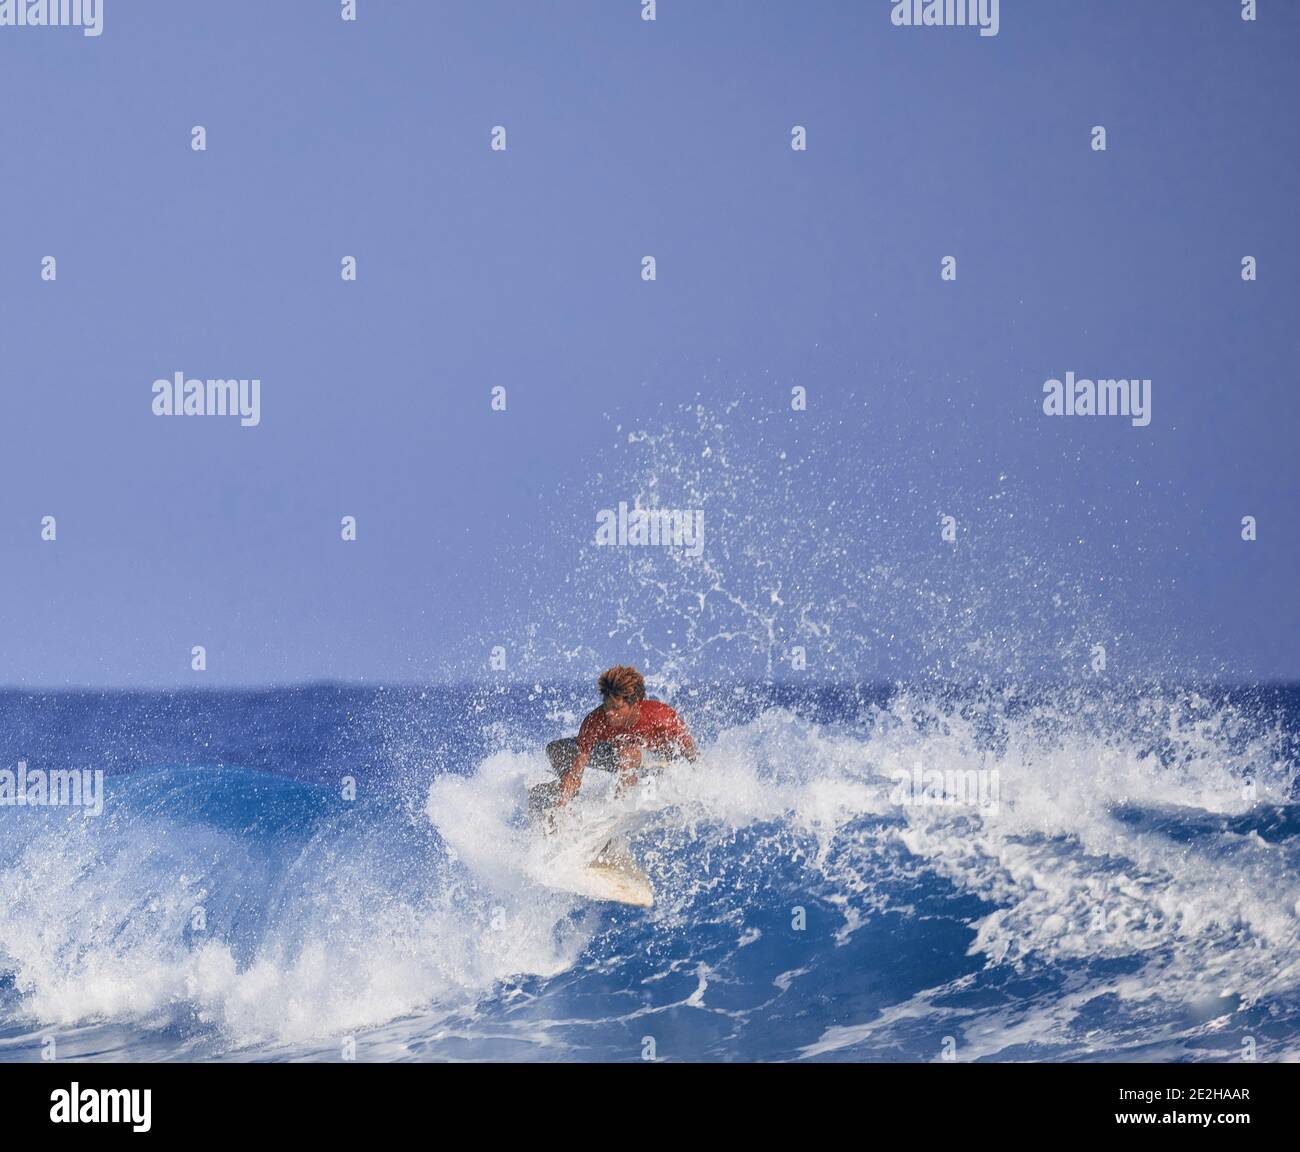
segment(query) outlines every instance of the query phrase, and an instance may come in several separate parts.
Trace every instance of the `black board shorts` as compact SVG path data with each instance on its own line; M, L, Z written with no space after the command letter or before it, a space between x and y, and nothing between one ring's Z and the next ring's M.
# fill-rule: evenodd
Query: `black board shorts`
M562 779L577 761L577 738L565 738L549 742L545 747L551 769ZM529 792L528 808L531 814L538 815L546 812L558 801L561 784L559 779L532 786ZM618 757L616 745L602 740L594 745L587 766L611 773L618 773ZM652 756L642 761L636 772L640 776L663 765Z
M562 777L576 761L578 746L577 738L566 738L550 742L546 749L553 771ZM618 772L618 757L614 744L601 740L594 745L587 766L606 772Z
M561 778L573 767L577 757L577 738L568 738L550 742L546 747L551 769ZM558 802L561 784L559 779L533 786L529 791L528 806L531 815L542 815ZM598 742L594 746L587 766L612 773L618 771L617 754L614 745L608 742Z

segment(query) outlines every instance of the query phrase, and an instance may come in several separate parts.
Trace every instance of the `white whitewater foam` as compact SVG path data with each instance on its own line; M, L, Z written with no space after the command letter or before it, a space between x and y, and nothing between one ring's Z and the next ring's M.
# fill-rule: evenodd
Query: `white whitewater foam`
M953 986L930 989L872 1019L837 1021L804 1055L823 1055L887 1041L892 1031L929 1016L961 1026L965 1052L986 1055L1060 1036L1099 995L1131 1008L1185 1005L1194 1029L1212 1032L1227 1011L1300 987L1295 887L1297 845L1230 830L1177 839L1120 818L1122 807L1235 815L1285 799L1286 766L1265 770L1257 749L1230 751L1211 726L1171 720L1168 734L1180 755L1160 759L1136 741L1042 732L1041 716L1004 720L1005 746L994 756L971 721L940 711L917 723L926 707L902 700L858 729L825 729L777 709L721 732L696 765L675 764L615 805L606 795L613 778L593 774L559 837L536 836L524 814L526 787L550 776L542 753L496 752L468 776L439 775L429 785L421 813L449 851L436 873L394 887L374 877L361 829L348 841L333 827L323 830L275 891L255 853L236 833L137 816L126 829L80 821L46 830L0 871L0 945L30 1021L69 1027L93 1021L205 1024L237 1048L335 1043L344 1036L414 1016L425 1021L413 1034L460 1013L526 976L551 977L572 970L609 922L603 910L546 884L560 869L584 865L612 831L628 836L660 899L643 922L687 941L702 919L734 921L742 943L756 938L743 923L750 894L773 881L773 865L794 866L842 915L841 944L894 899L899 883L937 876L992 906L972 926L971 953L993 966L1048 966L1118 957L1136 958L1136 971L1093 982L1053 1001L974 1014L939 1004ZM923 765L1000 772L998 808L898 804L893 773ZM265 930L243 953L215 927L197 940L186 928L194 905L249 890L268 903ZM705 861L747 853L729 873L684 864L681 849L705 847ZM1257 801L1243 794L1242 773L1252 763ZM709 980L693 994L706 1007Z

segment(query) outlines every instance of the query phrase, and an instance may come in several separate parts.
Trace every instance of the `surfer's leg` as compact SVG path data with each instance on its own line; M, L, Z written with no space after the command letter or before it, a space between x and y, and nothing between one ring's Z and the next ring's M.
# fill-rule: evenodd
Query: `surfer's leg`
M539 784L529 789L528 798L528 806L529 812L534 814L544 812L554 805L559 795L560 784L558 781Z
M549 833L555 831L554 809L560 793L561 785L559 781L539 783L528 790L528 813L530 820L539 825L544 832Z
M577 756L577 738L566 738L552 741L546 745L546 753L552 769L561 778L574 767Z

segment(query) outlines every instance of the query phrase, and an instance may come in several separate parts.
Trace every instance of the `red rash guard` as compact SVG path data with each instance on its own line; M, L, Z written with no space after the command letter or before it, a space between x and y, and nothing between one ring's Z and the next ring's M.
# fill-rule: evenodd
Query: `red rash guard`
M609 742L619 747L634 745L646 749L673 754L691 747L692 741L689 730L673 708L659 701L647 699L640 702L638 719L630 728L616 729L610 724L602 706L587 714L581 725L577 739L578 757L589 756L596 742Z

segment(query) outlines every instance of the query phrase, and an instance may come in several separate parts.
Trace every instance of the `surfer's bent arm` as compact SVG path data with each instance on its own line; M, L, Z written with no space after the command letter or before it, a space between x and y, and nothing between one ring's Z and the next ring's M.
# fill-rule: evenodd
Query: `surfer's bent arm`
M597 711L587 716L580 727L576 743L576 755L573 765L561 778L557 804L563 805L573 798L579 791L584 771L589 761L598 736Z
M556 803L562 805L575 796L579 790L584 770L591 754L580 749L577 754L572 768L561 777L559 791Z
M699 753L692 736L685 723L679 715L674 712L671 716L669 727L670 736L667 749L670 758L683 758L690 762L694 762L698 757Z

